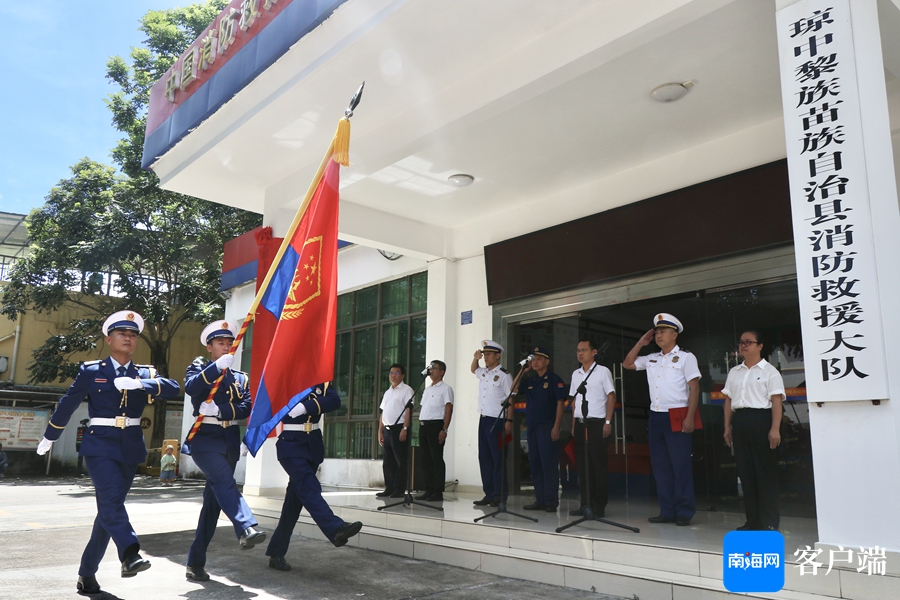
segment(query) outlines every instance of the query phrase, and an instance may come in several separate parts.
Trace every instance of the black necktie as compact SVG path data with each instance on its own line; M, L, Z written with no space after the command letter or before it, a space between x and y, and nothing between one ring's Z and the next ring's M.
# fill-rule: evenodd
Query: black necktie
M118 377L122 377L126 376L126 368L123 366L121 366L117 368L117 375Z

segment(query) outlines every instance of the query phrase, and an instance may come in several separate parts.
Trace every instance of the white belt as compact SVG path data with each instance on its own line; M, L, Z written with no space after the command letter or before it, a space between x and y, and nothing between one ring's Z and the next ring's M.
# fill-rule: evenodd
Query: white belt
M223 427L227 427L237 425L239 425L239 421L227 421L221 420L216 417L208 416L204 416L202 423L205 424L213 424L220 425Z
M123 429L129 426L140 426L141 418L132 418L121 416L120 417L110 418L91 418L88 426L106 426L115 427Z
M302 431L308 433L314 430L320 430L320 423L314 423L308 422L303 424L283 424L283 431Z

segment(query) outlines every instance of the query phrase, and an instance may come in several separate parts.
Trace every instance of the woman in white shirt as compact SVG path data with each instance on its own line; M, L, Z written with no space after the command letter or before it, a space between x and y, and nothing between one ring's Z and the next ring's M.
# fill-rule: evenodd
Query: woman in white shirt
M730 370L722 393L726 396L724 408L724 440L733 448L737 466L737 472L742 484L747 522L737 530L777 530L779 526L777 447L781 444L780 427L783 413L784 385L780 372L762 357L763 341L761 334L755 330L747 330L741 336L738 350L744 361Z

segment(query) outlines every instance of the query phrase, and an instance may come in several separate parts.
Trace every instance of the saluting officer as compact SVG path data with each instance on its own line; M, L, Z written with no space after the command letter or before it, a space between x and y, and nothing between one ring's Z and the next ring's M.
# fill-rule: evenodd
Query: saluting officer
M211 361L199 356L186 370L185 390L191 397L194 418L203 415L203 421L191 443L191 457L206 477L202 505L195 538L187 558L186 579L205 582L210 578L205 569L207 547L214 535L219 514L223 511L232 523L241 548L248 549L265 540L265 534L254 529L258 524L249 507L237 488L233 473L240 457L241 441L238 420L247 418L252 410L248 374L231 369L235 357L230 351L235 335L235 325L221 320L210 324L202 331L200 339L211 356ZM212 402L206 402L213 385L221 375L222 380Z
M347 523L335 515L322 496L320 484L316 476L317 469L324 459L324 447L320 421L323 414L336 410L342 404L335 387L319 383L310 393L288 412L282 420L283 428L276 444L277 459L289 477L281 515L266 552L269 557L269 568L288 572L291 568L285 559L291 535L300 515L301 509L305 508L327 538L337 547L344 546L350 538L358 533L362 527L362 522Z
M490 505L494 507L499 506L501 498L505 501L508 491L501 481L501 447L498 438L502 432L503 439L512 432L513 408L511 404L505 412L505 419L501 414L503 402L509 397L512 385L512 377L500 364L503 346L491 340L483 340L482 349L475 351L470 371L479 379L479 427L478 431L479 447L479 460L484 493L483 499L473 502L479 506ZM499 415L505 422L503 427L496 427ZM481 367L479 362L483 357L486 367Z
M624 368L632 370L646 370L650 395L649 438L651 464L656 482L660 514L648 519L651 523L674 523L679 526L688 526L696 511L691 459L692 434L699 400L699 382L701 375L696 357L690 352L679 347L675 341L683 329L682 323L670 313L659 313L654 319L654 327L641 337L623 361ZM638 353L654 339L661 351L638 357ZM669 410L687 412L675 431Z
M140 542L130 523L124 504L138 465L144 461L147 454L140 422L144 408L156 398L167 399L176 397L180 388L176 381L158 376L153 365L134 365L131 360L144 325L142 317L132 310L118 311L107 318L102 327L111 354L107 359L83 362L77 376L51 418L36 453L44 455L60 436L74 411L87 398L90 420L79 451L84 458L95 490L98 512L89 541L82 556L77 584L77 591L92 594L102 593L95 575L111 537L117 547L122 577L132 577L152 565L139 554Z
M524 510L544 510L548 512L556 512L559 502L559 445L560 429L567 392L565 384L561 377L549 370L550 356L545 348L538 346L531 351L534 357L526 367L523 372L534 371L534 376L520 382L516 394L525 394L525 407L529 461L536 501L524 506Z

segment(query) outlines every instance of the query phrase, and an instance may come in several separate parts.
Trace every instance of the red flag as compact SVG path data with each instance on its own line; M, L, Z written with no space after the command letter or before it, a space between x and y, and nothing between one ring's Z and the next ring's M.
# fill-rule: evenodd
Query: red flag
M259 304L256 320L262 323L276 323L274 335L261 372L257 378L258 386L245 440L249 449L254 455L274 427L288 411L308 393L310 387L333 379L336 334L337 286L337 237L339 194L339 163L330 160L307 208L294 232L288 236L290 241L278 263ZM253 354L258 353L254 343Z

